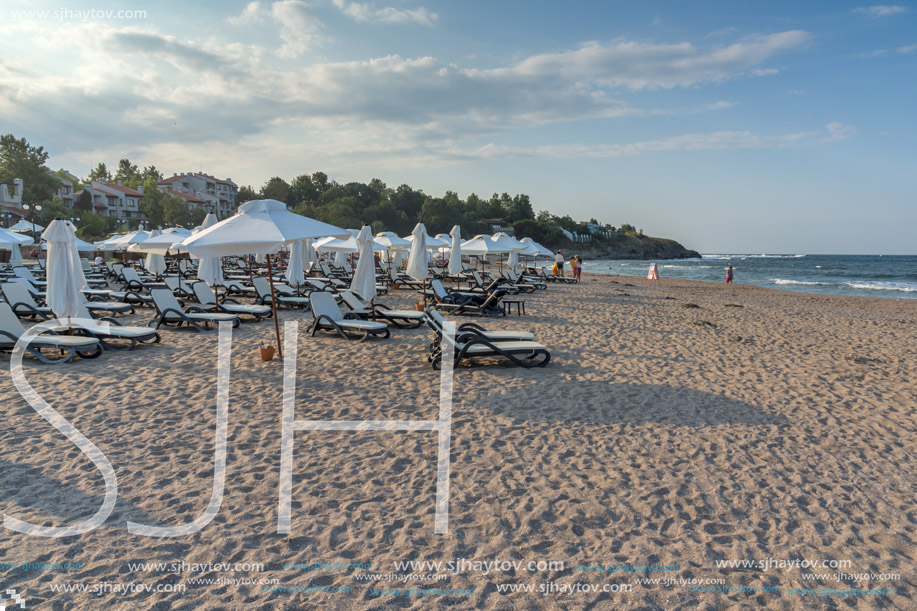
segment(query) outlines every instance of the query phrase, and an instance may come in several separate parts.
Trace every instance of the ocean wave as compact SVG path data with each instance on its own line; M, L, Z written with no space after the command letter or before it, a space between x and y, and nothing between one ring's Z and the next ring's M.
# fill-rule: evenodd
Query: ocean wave
M849 282L844 284L850 288L862 290L900 291L903 292L917 292L917 284L909 283L883 282Z
M776 278L772 281L778 285L803 285L812 286L819 285L828 286L831 284L826 282L810 281L801 281L788 279Z
M698 266L680 265L663 265L662 267L666 269L711 269L712 266L708 266L702 265Z

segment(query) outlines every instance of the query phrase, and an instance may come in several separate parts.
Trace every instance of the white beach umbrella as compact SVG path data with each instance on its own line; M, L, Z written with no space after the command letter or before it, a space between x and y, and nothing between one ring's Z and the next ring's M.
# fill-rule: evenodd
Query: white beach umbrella
M274 200L253 200L240 205L236 214L188 238L183 242L190 253L200 256L243 256L249 254L272 255L282 246L295 240L328 236L349 237L346 230L289 211L284 203Z
M285 274L285 277L288 283L293 286L299 286L303 284L305 279L304 266L304 244L305 240L298 240L290 243L290 255L289 260Z
M199 259L197 271L197 278L215 289L217 285L222 285L224 281L221 256L212 257L203 257ZM208 213L201 225L202 230L210 227L214 225L218 222L216 217L213 213ZM187 248L185 245L181 248Z
M423 223L418 223L413 230L411 238L412 244L407 265L406 274L418 280L425 281L429 276L429 272L426 257L427 242L426 244L427 233Z
M145 267L148 272L158 277L165 273L167 267L165 259L163 255L152 252L148 253L146 258ZM161 235L158 229L151 231L150 239L155 239Z
M455 224L450 233L452 240L450 257L448 267L448 274L455 275L462 271L462 264L461 257L462 253L461 234L460 226Z
M90 252L98 250L95 245L87 242L77 237L76 236L75 241L78 252ZM42 241L41 248L43 250L47 250L47 243Z
M270 271L270 254L276 252L280 247L293 241L330 235L346 237L347 232L341 228L290 212L284 203L274 200L253 200L239 205L237 214L217 223L186 239L184 243L191 255L219 257L235 255L264 254L267 258L269 279L278 355L282 358L282 349L273 283L273 275Z
M133 244L142 242L150 237L150 233L142 230L137 230L121 236L117 236L105 241L107 247L116 251L125 250Z
M46 302L56 316L60 319L77 316L80 305L85 301L81 292L87 285L75 242L75 233L72 225L69 221L53 220L41 236L48 242L46 273L47 277L47 291Z
M131 245L127 248L127 252L133 252L150 253L159 255L176 254L180 252L184 252L181 242L192 234L189 230L178 228L170 228L161 232L155 231L145 240Z
M435 238L426 233L426 230L424 233L424 240L425 248L433 250L450 246L450 242ZM409 242L413 243L416 238L415 231L409 236L403 238Z
M17 232L23 232L42 231L46 228L36 223L32 223L24 219L23 219L18 222L9 228L10 231Z
M31 237L15 232L10 229L0 228L0 242L15 243L22 245L29 245L34 244L34 241Z
M410 241L400 237L393 232L381 232L376 234L374 241L378 244L390 250L396 250L402 248L409 248L411 244Z
M360 246L358 263L351 282L350 289L358 293L365 300L372 302L376 295L375 264L373 249L373 239L370 227L366 224L361 230L356 239Z
M359 246L356 240L352 235L345 238L340 238L329 236L316 241L315 244L315 249L320 252L324 252L343 253L348 254L359 250Z

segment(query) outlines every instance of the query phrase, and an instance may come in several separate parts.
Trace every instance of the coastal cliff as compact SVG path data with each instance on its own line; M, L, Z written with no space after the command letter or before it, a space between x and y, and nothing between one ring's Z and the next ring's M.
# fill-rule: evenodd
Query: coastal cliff
M590 243L575 243L565 239L545 246L553 250L562 249L566 255L577 254L584 258L591 259L631 259L642 260L700 258L700 254L696 251L688 249L675 240L647 236L634 233L629 233L601 239L595 236Z

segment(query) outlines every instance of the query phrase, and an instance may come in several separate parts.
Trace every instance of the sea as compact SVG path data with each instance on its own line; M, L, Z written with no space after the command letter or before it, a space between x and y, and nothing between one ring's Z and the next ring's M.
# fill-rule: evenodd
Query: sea
M726 268L731 265L734 271L734 283L754 285L790 291L825 294L917 299L917 256L879 255L750 254L704 254L700 259L656 260L660 277L725 283ZM618 260L583 260L583 271L589 273L631 276L645 278L652 261Z

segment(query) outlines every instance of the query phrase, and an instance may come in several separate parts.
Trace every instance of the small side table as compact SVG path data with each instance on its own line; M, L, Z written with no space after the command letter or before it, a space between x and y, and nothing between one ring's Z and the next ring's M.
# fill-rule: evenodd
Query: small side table
M505 315L512 312L512 306L516 305L516 312L517 316L525 315L525 300L517 300L503 299L501 302L503 306L503 311Z

